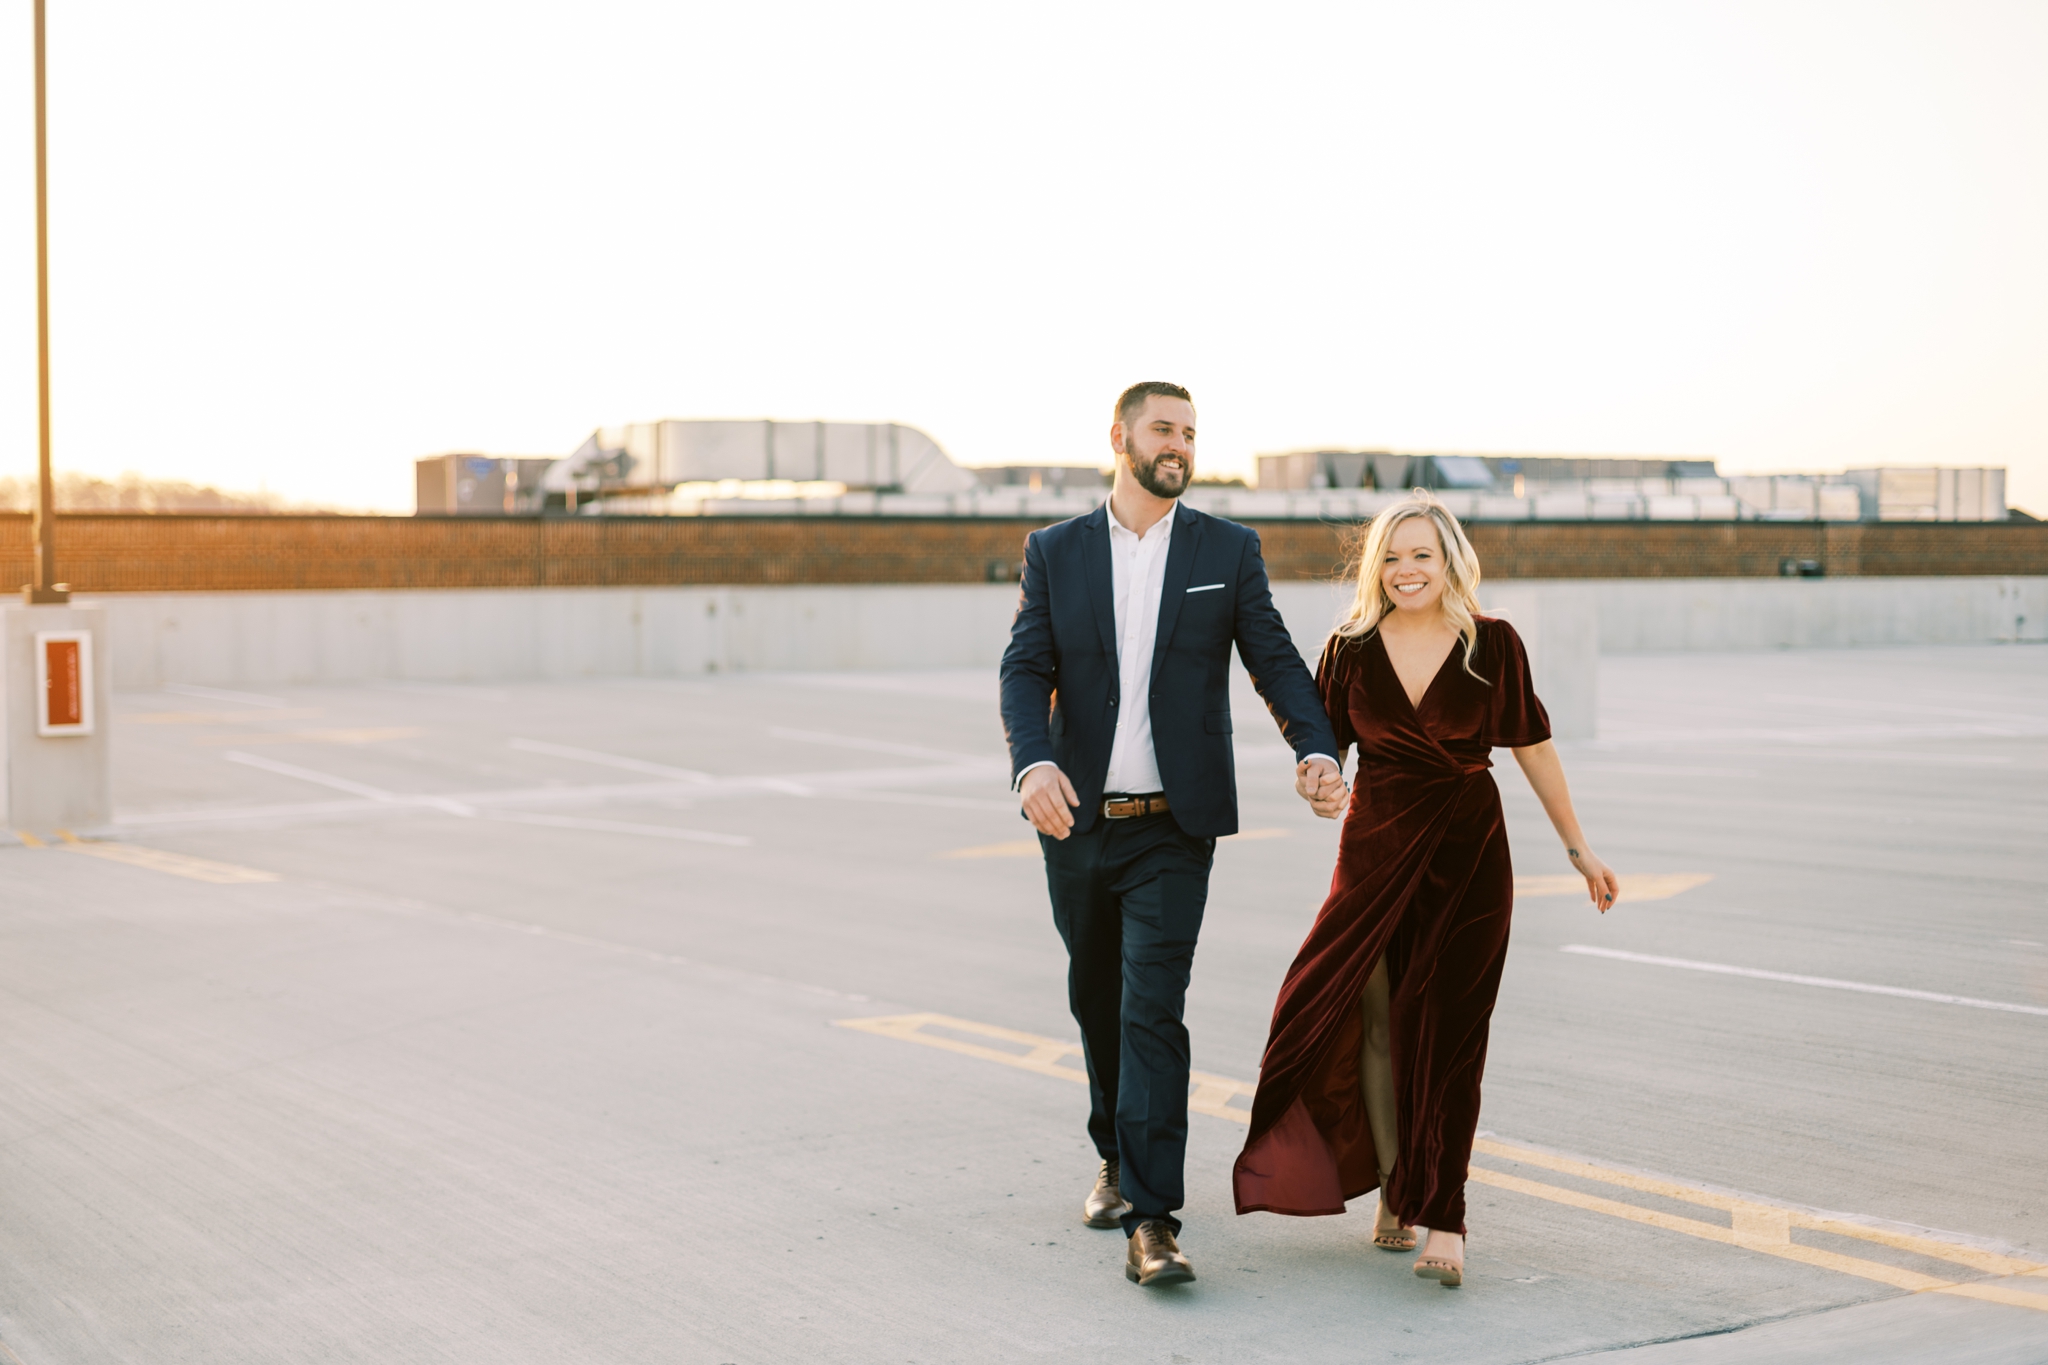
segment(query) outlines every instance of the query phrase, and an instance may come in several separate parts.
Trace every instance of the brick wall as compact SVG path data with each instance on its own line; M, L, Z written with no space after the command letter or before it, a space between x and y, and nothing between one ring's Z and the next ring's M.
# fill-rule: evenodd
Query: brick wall
M1040 523L1028 520L747 517L558 519L68 514L57 519L58 576L80 592L717 584L982 582L1009 573L1021 558L1023 537ZM1817 560L1832 576L2048 574L2048 523L1477 523L1468 528L1488 576L1493 579L1774 576L1785 558ZM1257 522L1274 578L1324 578L1341 568L1352 528L1314 522ZM24 514L0 514L0 586L9 591L30 578L30 522Z

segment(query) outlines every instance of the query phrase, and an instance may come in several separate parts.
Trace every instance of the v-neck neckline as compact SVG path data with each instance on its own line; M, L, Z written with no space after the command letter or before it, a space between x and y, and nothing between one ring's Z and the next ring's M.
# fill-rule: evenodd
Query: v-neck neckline
M1458 654L1463 643L1462 638L1454 638L1451 646L1418 698L1410 699L1398 669L1386 647L1383 632L1375 630L1374 637L1381 649L1382 657L1394 681L1396 690L1408 705L1412 716L1420 723L1420 711L1431 695L1451 662Z

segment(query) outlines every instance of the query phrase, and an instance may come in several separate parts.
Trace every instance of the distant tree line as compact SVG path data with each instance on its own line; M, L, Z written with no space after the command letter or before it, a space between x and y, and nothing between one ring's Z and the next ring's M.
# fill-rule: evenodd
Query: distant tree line
M153 478L129 471L109 480L73 471L60 471L56 477L55 497L60 512L219 512L249 514L319 511L324 509L295 504L272 492L232 492L178 480ZM32 508L36 489L34 477L0 477L0 511L26 512Z

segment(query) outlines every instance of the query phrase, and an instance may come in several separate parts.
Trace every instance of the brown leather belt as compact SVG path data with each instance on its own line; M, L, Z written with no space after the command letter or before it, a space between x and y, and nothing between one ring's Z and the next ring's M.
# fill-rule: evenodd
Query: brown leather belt
M1102 816L1108 819L1125 819L1167 812L1169 808L1167 798L1162 794L1146 796L1134 796L1105 798L1102 805Z

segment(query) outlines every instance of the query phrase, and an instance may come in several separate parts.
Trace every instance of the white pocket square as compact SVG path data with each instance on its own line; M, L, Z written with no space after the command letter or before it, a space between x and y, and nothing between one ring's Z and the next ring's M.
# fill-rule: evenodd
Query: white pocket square
M1223 583L1214 583L1195 587L1191 587L1186 591L1190 594L1220 589L1227 585Z

